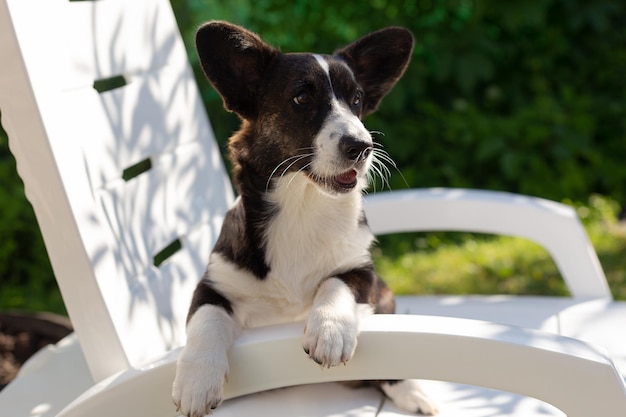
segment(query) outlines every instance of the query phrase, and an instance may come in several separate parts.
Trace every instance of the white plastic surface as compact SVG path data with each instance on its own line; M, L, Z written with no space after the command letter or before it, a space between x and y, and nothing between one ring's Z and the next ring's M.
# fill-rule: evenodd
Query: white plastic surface
M246 331L231 350L229 383L225 385L225 398L231 398L255 392L287 386L343 380L417 378L450 381L498 389L537 398L555 406L571 417L603 416L621 417L626 406L626 386L606 354L578 340L517 327L464 319L409 315L373 315L364 321L356 354L346 366L322 369L308 358L301 350L302 324L284 325ZM175 352L147 369L128 372L102 382L95 390L61 413L61 417L98 416L104 408L110 416L127 417L142 415L160 416L174 413L169 397L170 383L174 374ZM129 398L150 398L149 403L123 400Z
M464 231L522 237L534 241L546 249L554 260L573 297L580 298L612 298L605 276L595 252L580 221L572 208L559 203L537 198L501 192L458 189L426 189L379 193L367 196L365 208L370 226L375 234L415 231Z

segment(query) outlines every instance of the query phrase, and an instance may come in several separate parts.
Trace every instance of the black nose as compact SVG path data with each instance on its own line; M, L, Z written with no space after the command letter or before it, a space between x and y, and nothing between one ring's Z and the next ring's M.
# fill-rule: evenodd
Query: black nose
M366 142L357 139L351 136L342 136L340 140L339 145L340 150L345 157L350 160L357 161L364 160L369 154L372 148L370 144Z

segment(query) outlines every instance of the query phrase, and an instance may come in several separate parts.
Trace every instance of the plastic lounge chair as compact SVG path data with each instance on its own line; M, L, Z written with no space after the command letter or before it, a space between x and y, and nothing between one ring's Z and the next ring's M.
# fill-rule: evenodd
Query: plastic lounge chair
M17 378L0 393L0 417L45 416L174 416L170 394L176 356L185 341L184 326L188 302L234 195L196 87L169 3L164 0L108 0L75 2L67 0L0 0L0 111L26 192L37 216L56 277L76 333L38 353L25 364ZM372 195L366 201L369 223L375 233L417 230L463 230L523 236L535 240L551 252L571 292L572 298L510 297L398 297L399 316L373 316L364 323L356 355L347 366L322 371L300 351L301 323L245 331L231 353L231 375L225 391L228 399L216 412L216 416L270 415L275 416L390 416L401 415L374 390L350 390L332 381L359 379L420 378L441 382L428 383L441 404L442 416L532 415L623 416L626 405L626 388L615 363L625 364L626 338L620 328L626 317L626 305L612 300L599 262L574 211L559 204L511 194L462 190L416 190Z

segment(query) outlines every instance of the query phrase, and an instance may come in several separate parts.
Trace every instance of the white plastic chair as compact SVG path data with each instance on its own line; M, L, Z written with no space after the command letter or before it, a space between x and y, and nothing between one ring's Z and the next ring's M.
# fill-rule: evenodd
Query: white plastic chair
M170 394L176 356L185 341L184 324L191 293L201 275L224 214L233 200L232 188L204 111L169 3L165 0L0 0L0 111L27 195L34 208L76 334L36 354L0 396L0 416L175 416ZM623 364L626 354L626 341L620 328L626 315L625 304L612 301L602 269L574 210L559 204L510 194L464 190L414 190L372 195L365 200L369 223L375 233L417 230L463 230L523 236L535 240L551 252L572 294L571 298L510 297L398 297L399 312L413 315L375 316L365 322L356 355L347 366L321 371L300 350L302 323L246 331L231 352L231 376L225 392L228 400L215 415L298 415L391 416L399 413L373 390L348 390L339 385L314 383L356 379L419 378L465 384L431 383L444 415L559 415L563 413L534 399L545 401L571 416L622 416L626 407L626 388L612 358ZM581 340L601 343L608 353Z

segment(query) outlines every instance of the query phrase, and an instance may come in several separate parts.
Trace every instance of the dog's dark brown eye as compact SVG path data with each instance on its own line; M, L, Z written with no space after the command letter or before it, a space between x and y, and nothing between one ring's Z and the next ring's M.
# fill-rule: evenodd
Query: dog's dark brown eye
M311 100L310 94L306 92L302 92L294 97L294 102L299 105L305 105L310 104Z
M358 91L357 92L353 98L352 103L353 106L357 106L361 105L362 99L362 92Z

